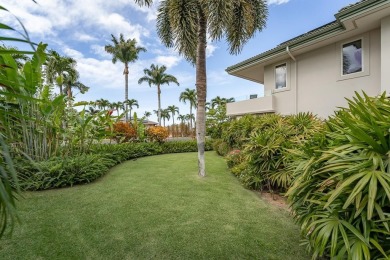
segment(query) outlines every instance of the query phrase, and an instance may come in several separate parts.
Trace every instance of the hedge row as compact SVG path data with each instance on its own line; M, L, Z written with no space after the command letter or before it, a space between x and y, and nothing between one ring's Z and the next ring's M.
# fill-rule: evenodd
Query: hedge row
M17 163L17 167L21 186L23 190L43 190L55 188L61 188L80 184L84 184L92 182L107 173L110 168L122 162L133 159L147 156L172 153L197 152L197 146L196 141L183 141L160 143L136 143L116 144L112 145L106 144L95 145L88 151L84 154L80 154L69 157L56 157L47 161L37 162L22 160ZM205 147L207 151L212 150L211 142L207 141Z

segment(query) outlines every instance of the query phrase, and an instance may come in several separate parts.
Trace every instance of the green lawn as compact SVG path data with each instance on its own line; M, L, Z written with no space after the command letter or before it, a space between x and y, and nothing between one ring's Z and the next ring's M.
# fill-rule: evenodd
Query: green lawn
M202 179L197 176L197 158L195 153L163 155L143 158L124 163L114 168L103 178L92 184L65 189L40 192L25 193L18 204L22 224L16 227L12 237L7 236L0 241L0 259L184 259L309 259L303 248L299 246L299 230L285 210L276 208L264 202L254 193L243 188L229 172L224 161L213 152L208 152L207 157L207 169L208 177Z

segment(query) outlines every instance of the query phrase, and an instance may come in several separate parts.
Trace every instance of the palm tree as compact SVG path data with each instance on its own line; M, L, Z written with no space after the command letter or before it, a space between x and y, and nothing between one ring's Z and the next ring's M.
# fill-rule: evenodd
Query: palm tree
M206 128L205 125L205 106L207 89L206 80L206 53L207 37L211 40L219 40L225 37L230 49L230 54L237 54L241 51L243 46L249 39L253 37L256 31L261 31L265 26L266 19L268 12L266 0L210 0L206 1L202 0L188 0L184 1L170 0L160 1L157 19L157 32L164 45L168 47L175 47L185 58L196 66L197 113L196 133L198 146L198 163L200 176L205 176L205 166L204 149Z
M59 55L55 50L49 51L49 56L46 63L45 69L45 73L47 82L52 84L56 83L60 90L60 94L64 94L63 89L64 81L64 77L68 76L69 77L73 77L76 72L75 67L77 62L72 58Z
M135 0L135 2L141 6L143 5L150 6L153 2L153 0Z
M148 111L146 111L144 112L144 116L147 120L152 114L152 113Z
M162 109L164 110L160 110L160 114L162 119L163 119L163 124L164 122L163 126L165 127L166 126L165 124L165 120L170 120L170 111L167 109Z
M195 118L193 114L186 114L185 117L186 120L190 123L194 120L195 122ZM189 130L192 131L192 128Z
M215 98L211 100L211 106L214 110L215 106L220 106L228 104L226 103L231 103L235 101L235 99L233 98L228 98L230 99L224 98L220 98L222 97L219 96L215 97Z
M98 108L104 110L106 110L109 106L110 108L110 102L107 100L102 98L96 101L96 103Z
M169 106L168 106L167 110L172 114L173 124L173 125L175 124L174 120L176 112L177 113L179 113L179 108L177 106L173 105Z
M194 89L192 89L186 88L185 91L180 94L179 101L183 102L185 105L187 101L188 101L190 105L190 115L193 115L192 110L192 108L196 108L197 98L196 90ZM192 121L192 119L190 123L190 127L191 129L193 128Z
M132 63L138 60L138 56L141 51L146 52L145 48L137 46L137 42L135 39L131 39L125 40L123 34L120 33L119 40L112 34L112 41L115 45L106 45L104 50L112 55L112 62L115 64L118 60L124 63L125 67L123 73L125 76L125 101L129 100L128 99L128 80L129 68L128 70L129 63ZM126 112L125 122L128 122L128 116ZM125 103L126 105L125 109L128 110L127 103ZM145 2L144 0L139 2ZM149 2L151 1L146 1Z
M131 119L132 115L132 108L135 107L139 108L139 106L138 101L134 99L129 99L131 100L127 100L123 102L129 111L130 117ZM126 113L127 115L127 111L126 109Z
M142 82L146 82L150 85L148 86L155 85L157 86L158 100L158 122L161 127L161 101L160 97L161 93L161 89L160 87L165 84L174 83L178 85L179 85L178 81L177 80L173 75L167 74L164 72L168 69L164 65L160 67L157 65L152 64L149 69L144 69L144 72L145 76L141 77L138 82L140 84L144 83Z
M113 108L117 111L117 115L119 118L120 110L122 110L124 109L124 105L123 102L114 102L111 104Z
M64 91L68 96L68 103L69 107L71 105L71 101L73 96L72 92L72 88L75 88L79 90L82 94L86 93L89 89L89 87L88 87L79 81L79 74L76 70L72 70L68 72L70 73L64 75L64 81L63 81L65 86Z
M184 135L183 130L183 126L186 119L186 116L184 115L180 115L176 118L181 121L180 129L181 131L181 136L183 137Z

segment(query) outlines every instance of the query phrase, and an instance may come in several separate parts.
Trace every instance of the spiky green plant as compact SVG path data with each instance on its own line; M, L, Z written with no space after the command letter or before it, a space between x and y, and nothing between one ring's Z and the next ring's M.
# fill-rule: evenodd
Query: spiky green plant
M301 230L308 246L312 250L314 259L320 256L324 256L336 259L387 259L390 255L390 165L390 102L385 94L374 98L368 97L365 93L361 95L357 93L355 97L348 101L348 108L340 110L328 121L326 135L318 135L299 151L294 151L295 159L294 181L292 186L287 193L296 219L301 226Z

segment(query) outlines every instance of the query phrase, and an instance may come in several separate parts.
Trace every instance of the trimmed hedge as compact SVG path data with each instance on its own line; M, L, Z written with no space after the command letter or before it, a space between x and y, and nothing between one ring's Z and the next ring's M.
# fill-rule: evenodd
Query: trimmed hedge
M172 153L197 152L197 144L195 140L189 141L178 141L162 143L138 143L112 144L104 144L94 145L84 154L79 154L68 157L56 157L46 161L39 162L35 162L23 160L17 163L17 169L19 174L20 184L21 188L25 190L42 190L67 187L79 184L84 184L92 182L107 173L110 168L125 161L133 159L147 156ZM211 141L207 140L205 146L206 151L212 150Z

